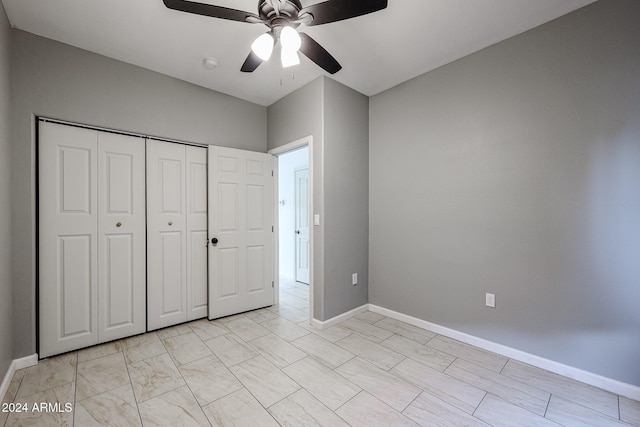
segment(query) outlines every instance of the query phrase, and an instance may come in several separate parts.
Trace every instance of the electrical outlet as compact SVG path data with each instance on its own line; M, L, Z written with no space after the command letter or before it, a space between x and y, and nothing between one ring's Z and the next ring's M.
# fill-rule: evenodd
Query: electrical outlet
M353 273L352 276L352 285L357 285L358 281L358 275L357 273Z
M487 307L495 308L495 294L490 293L486 293L485 296L485 303Z

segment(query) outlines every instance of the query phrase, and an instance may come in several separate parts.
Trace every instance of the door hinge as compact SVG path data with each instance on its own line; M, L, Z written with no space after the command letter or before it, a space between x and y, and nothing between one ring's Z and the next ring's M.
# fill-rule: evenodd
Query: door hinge
M272 280L272 288L274 288L274 283Z
M272 226L272 232L274 232L274 226Z
M272 169L272 178L274 175L274 171Z

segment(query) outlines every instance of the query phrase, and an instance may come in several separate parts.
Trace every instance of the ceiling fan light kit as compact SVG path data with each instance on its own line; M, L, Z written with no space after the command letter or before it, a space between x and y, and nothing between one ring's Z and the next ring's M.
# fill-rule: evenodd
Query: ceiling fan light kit
M283 68L286 68L297 65L300 63L299 55L298 55L297 51L293 50L285 49L283 48L281 52L281 63Z
M386 8L389 0L369 0L365 1L345 0L328 0L303 8L299 0L258 0L258 15L226 7L183 0L163 0L166 7L170 9L217 18L253 24L261 23L270 28L268 32L258 37L251 45L251 51L242 66L240 71L253 72L261 63L270 59L275 45L279 40L281 47L281 63L284 68L301 63L297 52L300 52L330 74L338 72L342 67L335 58L310 36L296 29L301 25L314 26L353 18L378 11Z
M274 38L268 33L266 33L261 35L252 43L251 48L254 53L261 59L264 61L268 61L272 54L275 42Z

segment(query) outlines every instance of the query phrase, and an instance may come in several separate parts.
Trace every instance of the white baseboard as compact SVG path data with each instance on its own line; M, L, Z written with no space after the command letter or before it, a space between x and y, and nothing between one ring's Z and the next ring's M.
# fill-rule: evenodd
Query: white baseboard
M557 374L585 383L634 400L640 400L640 387L609 378L538 356L458 331L401 313L371 304L369 304L368 310L405 322L412 325L474 346Z
M369 310L369 304L365 304L361 306L324 321L320 321L316 319L312 319L312 326L315 328L320 330L327 329L340 323L344 321L354 317Z
M38 362L38 354L34 354L18 359L14 359L10 365L8 369L0 386L0 403L4 400L5 395L7 391L14 374L17 370L25 368L36 365Z

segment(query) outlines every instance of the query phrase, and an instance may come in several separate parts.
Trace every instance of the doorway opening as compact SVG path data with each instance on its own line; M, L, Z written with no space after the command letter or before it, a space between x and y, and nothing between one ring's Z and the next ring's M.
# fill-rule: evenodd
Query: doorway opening
M300 317L313 318L313 297L312 280L313 254L312 236L313 232L312 221L312 169L310 148L311 136L271 151L277 158L277 197L276 209L278 229L276 235L276 269L277 273L276 302L286 310L291 309L291 314L299 312Z

